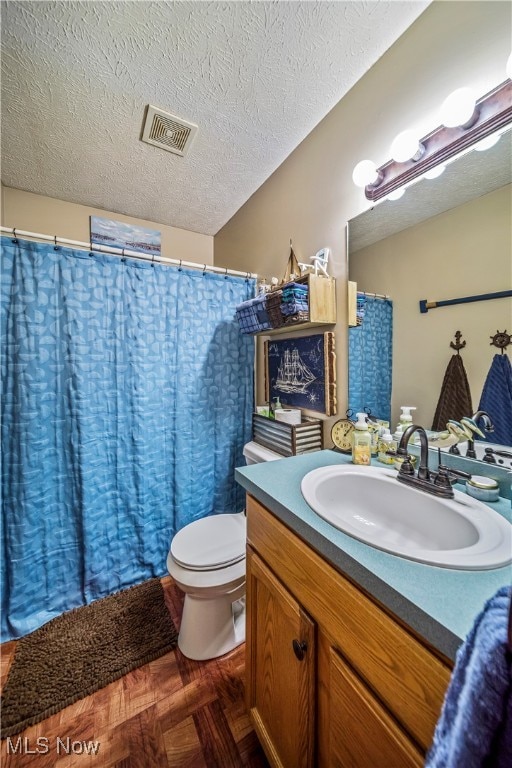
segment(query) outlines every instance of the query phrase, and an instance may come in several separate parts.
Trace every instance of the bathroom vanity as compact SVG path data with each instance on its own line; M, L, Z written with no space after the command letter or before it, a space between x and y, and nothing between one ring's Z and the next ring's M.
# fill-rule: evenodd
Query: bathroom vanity
M437 722L457 650L486 599L511 579L510 566L486 571L462 571L423 565L370 547L336 529L316 515L301 496L300 483L303 476L316 467L347 462L348 458L328 450L237 470L237 479L247 490L247 703L254 726L271 765L295 768L308 766L378 768L422 766ZM510 499L500 501L496 509L510 520Z

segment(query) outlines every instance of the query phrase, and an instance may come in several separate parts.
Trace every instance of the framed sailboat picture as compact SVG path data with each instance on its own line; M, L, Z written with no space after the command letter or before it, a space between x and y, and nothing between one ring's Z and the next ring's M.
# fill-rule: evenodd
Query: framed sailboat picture
M319 412L328 416L336 414L336 393L334 332L326 332L307 336L274 340L265 341L265 396L267 403L277 397L285 407L302 408Z

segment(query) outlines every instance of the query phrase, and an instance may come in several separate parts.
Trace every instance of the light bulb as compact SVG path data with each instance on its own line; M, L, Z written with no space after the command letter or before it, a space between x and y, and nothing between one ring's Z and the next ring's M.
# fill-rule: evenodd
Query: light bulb
M411 159L419 159L423 153L424 149L412 131L406 130L397 135L391 145L390 152L392 159L398 162L404 162Z
M506 76L510 79L512 80L512 51L508 58L506 65Z
M440 164L431 169L424 174L424 177L429 180L434 179L440 176L444 171L446 167L444 164Z
M485 151L493 146L499 141L500 137L500 133L496 133L483 139L474 146L475 151Z
M405 189L406 188L402 187L395 190L388 194L387 199L392 201L400 199L404 194L405 193Z
M460 126L464 126L471 118L475 112L476 100L472 89L465 87L454 91L446 98L441 106L440 113L440 120L441 124L448 128Z
M368 185L375 183L379 178L379 174L375 165L371 160L361 160L355 167L353 171L352 177L355 185L363 188Z

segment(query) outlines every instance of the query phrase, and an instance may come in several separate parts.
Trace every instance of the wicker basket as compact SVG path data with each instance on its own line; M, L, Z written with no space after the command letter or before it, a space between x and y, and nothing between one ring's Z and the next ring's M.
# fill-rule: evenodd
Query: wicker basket
M280 290L276 290L266 294L266 307L270 322L273 329L281 327L284 323L284 318L281 311L282 291Z

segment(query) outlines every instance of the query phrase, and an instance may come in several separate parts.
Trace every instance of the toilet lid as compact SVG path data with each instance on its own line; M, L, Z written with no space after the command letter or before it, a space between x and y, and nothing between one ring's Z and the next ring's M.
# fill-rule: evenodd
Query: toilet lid
M176 562L183 567L192 570L213 570L229 566L238 562L245 557L246 531L246 519L244 514L219 514L200 519L187 525L174 536L171 545L171 555Z

